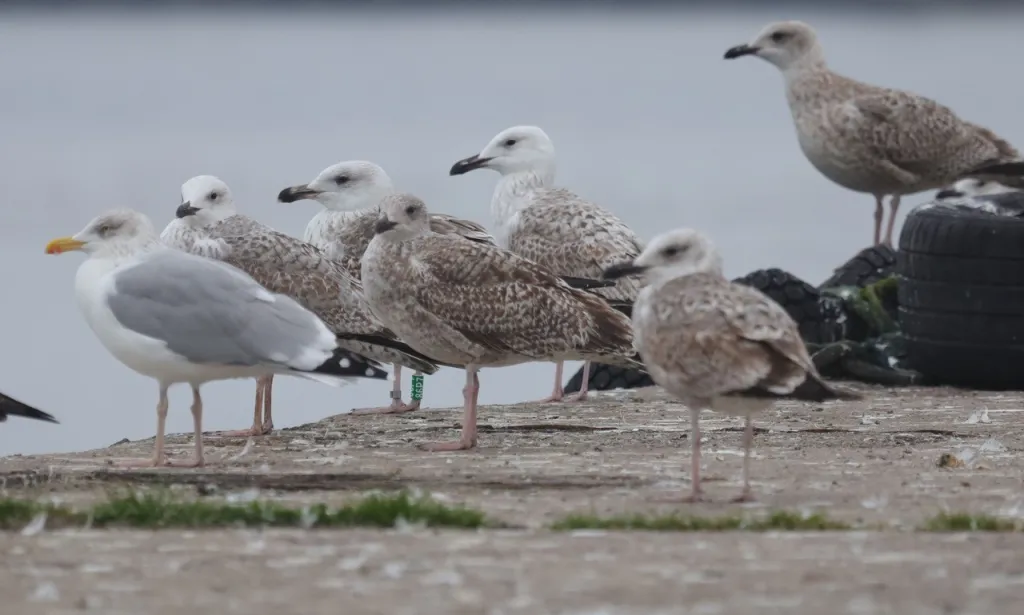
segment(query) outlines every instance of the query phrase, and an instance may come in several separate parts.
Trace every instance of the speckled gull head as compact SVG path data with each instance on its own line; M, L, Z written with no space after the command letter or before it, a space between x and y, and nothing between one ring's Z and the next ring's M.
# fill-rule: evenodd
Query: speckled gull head
M494 137L479 153L456 162L450 169L449 176L461 175L477 169L485 168L494 170L503 175L521 172L542 171L549 173L554 172L555 152L552 141L543 130L535 126L516 126L504 130Z
M724 59L733 59L750 55L758 57L773 64L784 72L793 68L803 68L809 66L824 66L824 54L815 32L811 26L801 21L782 21L769 24L749 43L735 46L727 50L724 55Z
M604 279L615 279L629 275L644 274L648 281L655 284L679 277L702 273L722 274L722 261L717 249L709 238L698 231L687 228L681 228L664 233L653 238L641 254L632 262L620 263L607 268L603 273Z
M124 254L132 254L151 246L159 246L159 240L151 221L145 215L130 209L118 209L106 212L90 221L83 229L73 236L58 238L49 242L46 247L46 254L59 254L71 251L81 251L91 256L101 256Z
M1019 190L1005 185L995 180L985 180L978 178L965 178L956 182L951 186L938 191L935 196L936 200L954 199L978 196L1004 194L1008 193L1019 192Z
M281 190L277 198L281 203L290 203L301 200L315 200L329 210L336 211L359 211L375 207L386 196L394 192L393 184L390 178L380 166L368 161L344 161L325 168L312 182L288 187Z
M401 241L431 232L429 213L424 202L411 194L397 193L386 197L380 202L381 215L375 226L375 233L393 241Z
M181 187L181 197L182 201L176 211L176 217L185 220L188 225L193 228L202 228L234 215L236 211L232 196L227 184L215 176L207 175L200 175L187 180Z

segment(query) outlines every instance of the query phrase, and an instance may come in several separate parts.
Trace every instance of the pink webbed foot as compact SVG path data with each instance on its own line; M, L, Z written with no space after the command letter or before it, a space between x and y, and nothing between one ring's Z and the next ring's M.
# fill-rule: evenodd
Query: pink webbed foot
M270 424L256 425L244 430L239 430L216 432L209 434L210 437L229 438L237 438L258 437L270 434L273 430L273 424L269 423Z
M564 395L560 390L559 392L540 400L531 403L559 403L564 401Z
M572 395L565 399L565 401L570 402L582 402L588 400L588 391L584 390L576 394Z
M187 468L194 468L203 467L205 464L205 460L201 458L197 459L193 457L189 459L180 461L168 459L164 464L165 466Z
M353 409L351 414L356 415L383 414L399 414L416 411L420 408L420 401L412 401L407 404L399 400L394 400L390 406L374 408Z
M476 447L476 441L475 440L469 441L461 440L457 441L438 443L431 443L418 445L420 449L430 452L443 452L450 451L469 450Z

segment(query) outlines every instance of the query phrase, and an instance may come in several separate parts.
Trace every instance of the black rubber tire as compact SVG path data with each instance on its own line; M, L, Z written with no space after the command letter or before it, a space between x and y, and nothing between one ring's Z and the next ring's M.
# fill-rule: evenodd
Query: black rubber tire
M896 251L887 246L877 245L863 249L848 261L834 270L833 274L817 288L821 289L842 286L849 286L864 287L891 276L896 271L897 263Z
M900 326L906 338L908 364L933 383L992 390L1024 389L1024 296L1024 220L963 209L933 207L913 212L907 219L900 234L897 270Z
M826 298L815 288L806 282L787 272L776 268L755 271L733 281L754 287L781 305L797 323L802 337L807 343L824 344L843 339L844 335L842 307L838 299Z

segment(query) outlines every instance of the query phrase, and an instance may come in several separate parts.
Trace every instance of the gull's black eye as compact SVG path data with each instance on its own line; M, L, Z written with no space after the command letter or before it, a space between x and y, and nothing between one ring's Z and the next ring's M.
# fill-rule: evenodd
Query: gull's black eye
M208 199L212 201L214 201L218 199L220 195L216 190L208 194Z
M416 209L414 206L410 205L405 208L405 213L410 216L414 214Z
M105 235L110 232L111 228L111 224L104 224L100 226L99 226L97 230L98 230L98 234L103 235Z
M510 147L514 146L517 142L517 140L513 138L512 138L505 140L503 144L506 147Z
M340 186L345 184L349 182L350 180L349 176L343 174L335 177L334 180L335 183Z
M781 32L774 32L770 37L773 42L780 43L784 41L790 37L789 33L779 31Z

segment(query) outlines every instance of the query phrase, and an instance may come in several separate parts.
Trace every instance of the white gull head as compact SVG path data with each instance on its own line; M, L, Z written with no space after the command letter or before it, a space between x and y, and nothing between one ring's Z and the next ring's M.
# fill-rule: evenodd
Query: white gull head
M484 168L495 170L503 175L522 173L535 173L540 175L553 177L555 165L555 151L552 141L541 128L534 126L515 126L504 130L497 135L477 154L456 162L450 170L450 175L460 175L473 170Z
M379 165L366 161L343 161L326 168L311 182L285 188L278 194L279 202L289 203L306 199L316 200L327 209L333 211L359 211L376 207L383 198L394 192L394 187L390 178Z
M421 199L410 194L397 193L386 197L380 202L381 216L376 224L375 229L376 234L390 241L402 241L431 232L429 213L425 204Z
M700 273L711 273L722 276L722 260L713 242L705 235L693 229L681 228L658 235L651 240L643 251L634 261L615 265L605 271L604 278L615 278L643 273L650 284L659 285L672 279Z
M733 59L750 55L758 57L776 66L785 73L791 70L801 70L807 68L824 68L825 64L824 53L814 29L808 24L800 21L782 21L769 24L749 43L735 46L725 52L725 59Z
M237 213L231 192L226 183L214 176L208 175L200 175L187 180L181 187L181 196L182 202L175 214L180 219L184 219L188 225L194 228L203 228L225 219Z
M146 215L130 209L116 209L104 213L91 220L83 229L73 236L53 240L46 247L46 254L58 254L70 251L83 251L91 257L124 257L162 246L151 222Z

